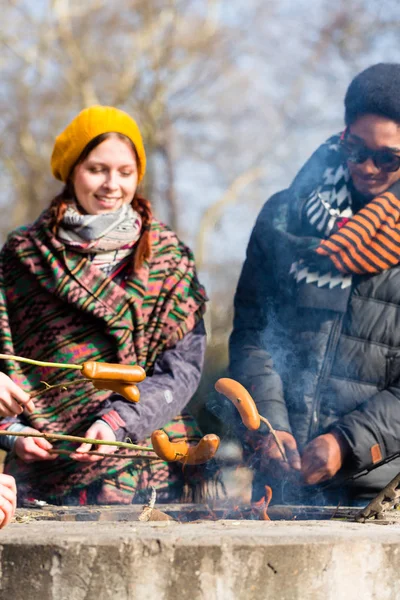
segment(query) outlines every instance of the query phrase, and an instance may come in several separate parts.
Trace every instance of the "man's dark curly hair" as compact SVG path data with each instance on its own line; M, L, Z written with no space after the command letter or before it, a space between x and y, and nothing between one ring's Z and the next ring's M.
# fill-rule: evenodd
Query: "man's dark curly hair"
M350 84L346 93L344 102L345 106L345 122L348 127L360 117L367 114L373 114L386 117L400 124L400 64L396 63L379 63L369 67L357 75Z

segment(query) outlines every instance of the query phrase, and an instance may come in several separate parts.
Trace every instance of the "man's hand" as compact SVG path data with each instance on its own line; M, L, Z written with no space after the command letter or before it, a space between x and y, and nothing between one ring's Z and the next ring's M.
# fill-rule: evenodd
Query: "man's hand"
M4 527L9 523L15 512L16 504L16 496L17 494L15 481L13 477L5 474L0 474L0 528Z
M25 408L29 412L33 412L34 408L34 404L29 395L16 384L4 373L0 372L0 416L6 417L10 417L21 414Z
M117 446L97 445L93 448L91 443L84 443L76 449L75 454L71 454L71 458L81 462L93 462L101 460L104 457L92 455L88 455L87 452L91 450L99 451L106 454L112 454L117 450ZM105 422L97 421L86 431L85 437L95 439L110 441L116 441L116 437L111 428Z
M301 468L301 461L296 442L292 434L284 431L275 430L275 433L285 451L288 462L285 462L272 435L270 433L263 443L261 449L261 463L260 467L262 471L268 472L276 478L281 478L294 471L299 471Z
M29 463L37 461L49 460L53 460L57 458L57 455L51 454L48 452L53 447L51 443L44 438L26 437L17 437L14 447L14 450L18 457L22 459L24 462ZM24 429L24 433L30 433L28 432L39 433L36 429L28 427Z
M317 437L308 443L303 452L302 457L302 473L305 483L312 485L325 481L333 477L341 468L346 454L348 450L347 443L339 433L331 432Z

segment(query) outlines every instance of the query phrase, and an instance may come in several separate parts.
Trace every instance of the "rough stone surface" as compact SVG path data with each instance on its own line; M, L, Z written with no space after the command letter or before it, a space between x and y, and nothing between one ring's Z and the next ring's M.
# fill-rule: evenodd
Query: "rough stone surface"
M400 596L398 580L400 569L400 525L357 524L341 522L274 522L240 521L198 522L186 524L171 522L144 523L136 522L58 522L33 521L12 524L0 533L0 600L302 600L397 600Z

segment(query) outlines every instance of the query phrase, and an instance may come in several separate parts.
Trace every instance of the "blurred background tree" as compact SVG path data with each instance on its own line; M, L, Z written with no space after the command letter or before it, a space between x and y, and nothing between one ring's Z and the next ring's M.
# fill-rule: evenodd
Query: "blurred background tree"
M400 61L399 23L399 0L295 0L114 0L1 0L0 166L1 198L0 241L14 227L34 220L61 186L50 175L49 160L55 137L81 108L96 103L118 106L136 117L143 133L150 164L143 192L152 200L155 214L174 228L185 241L194 248L202 280L206 283L211 300L207 318L209 345L205 377L194 405L197 412L206 397L212 397L211 384L225 368L227 357L227 339L231 328L233 295L251 228L264 201L274 192L290 183L292 177L318 144L343 126L343 97L349 81L358 71L377 61Z

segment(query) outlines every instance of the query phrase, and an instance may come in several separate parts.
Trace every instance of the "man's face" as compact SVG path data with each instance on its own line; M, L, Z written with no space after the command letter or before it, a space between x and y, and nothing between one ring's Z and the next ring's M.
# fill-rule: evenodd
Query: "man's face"
M349 127L346 140L349 145L357 147L361 146L370 150L378 150L389 151L396 155L400 156L400 124L387 118L371 114L368 114L361 117L351 125ZM367 197L374 197L383 193L393 184L400 179L400 168L392 172L388 172L374 164L372 157L368 157L363 163L347 162L354 186L361 194Z

